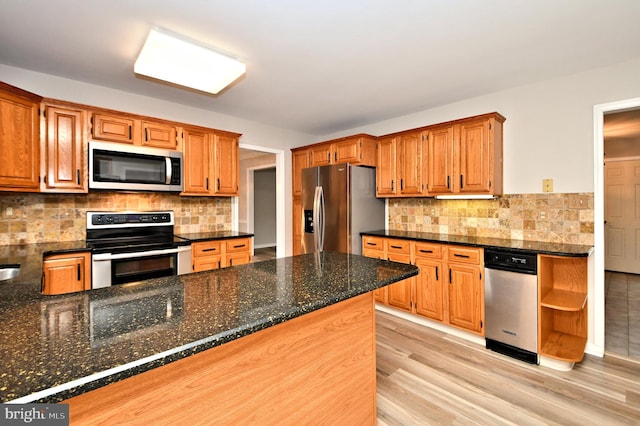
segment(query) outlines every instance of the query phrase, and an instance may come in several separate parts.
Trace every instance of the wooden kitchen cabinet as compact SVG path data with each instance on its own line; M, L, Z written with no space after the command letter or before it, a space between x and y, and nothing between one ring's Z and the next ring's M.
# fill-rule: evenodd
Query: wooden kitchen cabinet
M77 253L54 255L46 257L43 262L42 293L48 295L62 294L87 290L91 289L91 256L90 252L79 252Z
M404 196L413 196L422 195L424 191L423 175L424 171L423 160L424 162L424 147L426 132L411 132L398 135L397 159L397 179L399 182L399 195Z
M91 132L93 139L143 146L167 149L173 150L177 149L177 130L175 124L158 120L153 120L125 113L104 110L106 111L92 111L90 120L91 128Z
M303 222L302 199L299 197L292 200L293 214L292 220L293 234L293 255L298 255L302 254Z
M415 310L417 314L442 322L445 318L445 307L443 269L442 255L443 249L443 245L423 242L415 242L415 265L420 269L420 273L416 278L416 293Z
M45 102L43 106L44 115L43 119L44 123L42 132L44 145L43 178L41 188L41 192L88 193L87 176L85 161L86 153L85 149L86 131L86 110L70 105L50 103Z
M500 195L502 191L502 124L506 119L498 113L492 113L481 116L455 121L442 126L430 128L428 138L428 159L427 163L428 177L428 195L461 194L488 195Z
M40 159L39 106L42 98L36 95L1 82L0 84L0 191L38 192L40 185Z
M387 304L409 312L414 312L414 288L415 278L409 278L390 285L388 286L387 295ZM409 240L385 239L385 251L387 260L401 263L412 264L412 252L411 254L412 242Z
M349 163L355 165L365 165L375 167L376 163L376 138L370 135L364 134L358 134L312 145L307 147L309 154L309 167L322 166L324 165Z
M231 196L239 196L239 157L238 134L212 132L208 129L191 127L184 127L183 132L184 174L184 190L182 195Z
M241 238L214 240L192 243L192 271L196 272L210 270L250 263L252 257L251 238Z
M292 150L292 189L293 197L302 197L302 170L309 167L309 150L305 149L300 150Z
M385 137L378 139L376 156L377 154L376 183L376 196L381 197L392 197L397 195L397 183L396 160L397 156L396 151L396 137Z
M538 258L538 298L539 302L538 311L538 346L539 354L567 362L579 362L583 359L588 335L587 295L588 291L588 257L572 257L545 255L540 254Z
M484 336L484 310L483 249L454 246L449 246L447 250L448 286L448 323L455 326L480 334Z
M384 247L384 239L379 237L367 236L362 237L363 244L362 255L366 257L381 259L386 259ZM382 303L387 304L388 285L377 289L373 291L375 301Z

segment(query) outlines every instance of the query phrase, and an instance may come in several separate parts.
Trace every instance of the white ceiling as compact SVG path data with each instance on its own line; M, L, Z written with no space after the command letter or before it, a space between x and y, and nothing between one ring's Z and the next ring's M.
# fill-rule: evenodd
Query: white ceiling
M640 0L279 0L60 0L50 1L2 0L0 11L0 63L185 104L272 125L318 135L328 134L494 91L640 57ZM216 96L192 92L134 76L133 63L151 27L162 27L234 55L247 63L247 75L232 87Z

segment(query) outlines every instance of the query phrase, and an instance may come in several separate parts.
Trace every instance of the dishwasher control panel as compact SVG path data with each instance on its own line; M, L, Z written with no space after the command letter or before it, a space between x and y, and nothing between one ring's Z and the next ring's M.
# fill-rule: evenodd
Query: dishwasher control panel
M484 256L485 268L496 269L532 274L537 274L537 255L533 253L526 253L510 250L485 249Z

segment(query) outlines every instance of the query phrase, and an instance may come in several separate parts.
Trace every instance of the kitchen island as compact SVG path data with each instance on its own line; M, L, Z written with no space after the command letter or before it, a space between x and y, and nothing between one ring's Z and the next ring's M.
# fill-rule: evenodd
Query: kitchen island
M0 284L0 355L3 360L0 391L1 402L69 402L72 422L117 421L156 423L202 422L229 423L251 420L257 422L331 422L347 420L351 423L375 423L375 326L372 290L418 274L417 267L338 253L323 253L319 255L303 255L212 271L157 279L60 296L45 296L33 292L35 284L14 279ZM21 284L26 295L18 297Z

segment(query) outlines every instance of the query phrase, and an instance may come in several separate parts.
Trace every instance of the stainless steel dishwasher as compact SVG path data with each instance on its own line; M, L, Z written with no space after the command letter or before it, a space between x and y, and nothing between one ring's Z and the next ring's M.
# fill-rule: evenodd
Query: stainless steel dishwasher
M485 249L485 336L487 349L495 351L532 364L538 364L537 348L538 330L537 254L505 249Z

